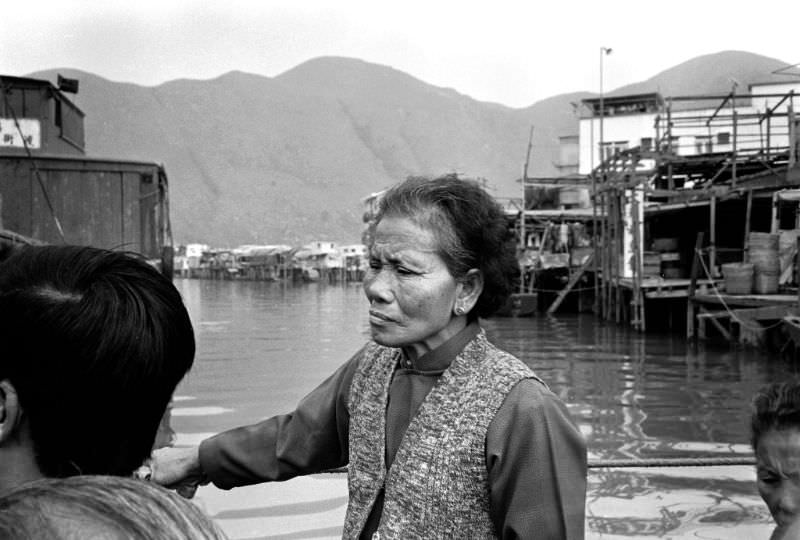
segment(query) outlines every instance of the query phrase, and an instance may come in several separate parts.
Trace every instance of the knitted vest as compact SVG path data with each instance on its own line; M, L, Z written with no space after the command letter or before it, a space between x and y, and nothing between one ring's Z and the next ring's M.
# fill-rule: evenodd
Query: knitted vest
M425 538L497 538L490 516L488 476L485 457L485 440L489 425L511 388L523 378L537 378L531 370L519 360L491 345L482 330L456 358L428 394L404 434L391 468L387 473L385 462L385 418L390 383L401 353L399 349L388 348L372 343L367 347L354 376L349 396L349 501L342 538L357 539L365 524L380 489L385 488L384 506L378 530L380 538L420 539Z

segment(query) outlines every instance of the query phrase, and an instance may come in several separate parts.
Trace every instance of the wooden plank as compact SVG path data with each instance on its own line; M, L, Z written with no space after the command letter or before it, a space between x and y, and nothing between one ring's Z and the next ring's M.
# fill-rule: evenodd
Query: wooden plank
M704 240L704 234L702 231L697 234L695 248L692 257L692 264L690 272L690 284L687 293L687 313L686 317L687 327L687 338L691 338L695 337L695 323L696 307L694 300L700 264L699 258Z
M724 327L722 325L718 319L719 312L711 313L705 310L705 308L701 307L701 313L697 316L699 320L703 321L708 320L714 325L717 329L728 341L732 341L732 337L729 331ZM704 317L704 315L711 315L708 317Z
M63 175L53 171L41 171L41 185L37 179L35 172L31 167L30 174L32 179L31 236L47 243L61 244L62 242L55 220L54 215L60 220L63 212L63 185L65 181ZM65 238L68 243L76 243L69 230L64 230ZM47 202L48 197L52 206L52 212Z
M732 313L726 310L722 311L708 311L702 308L700 313L697 316L698 319L712 319L717 318L715 319L730 318Z
M569 292L574 288L580 278L592 263L594 257L594 253L590 253L589 255L581 266L572 276L567 284L558 295L547 311L547 314L551 314L555 312L566 297Z
M766 306L757 308L743 309L737 309L731 311L736 318L758 321L767 320L776 320L781 319L789 315L795 315L798 311L795 306L785 305L775 305L773 306Z
M671 290L655 291L644 291L644 296L648 299L659 299L682 298L689 298L688 289L669 289Z
M19 160L1 160L0 165L0 176L3 180L0 184L0 201L3 205L0 209L0 216L2 216L2 227L26 236L32 236L32 188L34 187L35 177L30 167Z
M743 262L749 262L749 246L750 224L752 212L752 207L753 193L752 189L748 189L747 192L744 239L743 244Z
M792 277L795 270L795 265L791 263L794 259L797 253L797 246L793 244L789 258L790 262L784 270L781 274L779 281L779 285L783 285L789 282Z
M694 298L695 302L702 304L712 304L719 305L724 303L731 307L736 308L760 307L778 305L788 305L793 306L797 304L797 297L794 295L738 295L696 294Z
M121 197L120 219L122 226L122 241L125 250L130 250L142 253L142 230L140 196L140 187L137 174L132 173L128 174L123 173L118 175L118 184Z

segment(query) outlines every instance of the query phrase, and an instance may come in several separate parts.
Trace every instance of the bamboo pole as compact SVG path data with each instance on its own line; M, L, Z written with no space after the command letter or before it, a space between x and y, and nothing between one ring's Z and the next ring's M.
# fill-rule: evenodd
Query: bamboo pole
M615 289L614 301L615 313L615 319L618 324L621 322L622 294L622 289L619 285L620 268L619 261L619 257L615 257L614 266L614 272L617 277L617 286ZM622 210L624 207L624 199L623 201L624 192L619 192L615 198L615 213L614 220L615 236L619 238L621 231L624 231L624 226L622 223Z

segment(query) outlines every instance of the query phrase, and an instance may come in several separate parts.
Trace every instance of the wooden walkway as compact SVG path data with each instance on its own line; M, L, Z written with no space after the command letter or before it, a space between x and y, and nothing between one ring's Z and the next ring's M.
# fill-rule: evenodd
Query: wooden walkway
M703 339L708 337L708 322L728 341L748 345L764 346L767 339L767 331L782 325L784 317L798 315L798 296L794 294L762 294L733 295L720 292L713 294L698 292L689 301L688 311L690 319L687 320L687 338L697 337Z

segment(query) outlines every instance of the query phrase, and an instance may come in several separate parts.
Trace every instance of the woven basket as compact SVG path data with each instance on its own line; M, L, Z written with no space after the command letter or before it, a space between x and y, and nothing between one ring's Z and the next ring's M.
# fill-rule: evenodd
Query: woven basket
M763 233L757 232L751 232L749 236L749 262L753 264L755 275L762 273L770 274L775 273L780 273L779 244L780 236L776 234Z
M753 285L754 265L750 263L728 263L722 265L722 272L725 279L725 289L728 294L750 294L753 289Z
M774 294L778 292L779 288L779 281L780 275L776 273L755 272L753 277L754 287L754 292L758 294Z

